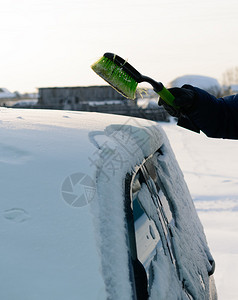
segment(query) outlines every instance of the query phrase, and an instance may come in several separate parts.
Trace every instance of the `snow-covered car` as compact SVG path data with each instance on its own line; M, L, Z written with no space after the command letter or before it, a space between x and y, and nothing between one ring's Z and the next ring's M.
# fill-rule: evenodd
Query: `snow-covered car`
M0 299L17 300L63 300L150 299L216 299L216 291L213 279L214 262L209 250L204 232L183 176L166 136L158 123L142 119L107 114L67 111L10 109L1 108L0 144L0 187L1 193L0 244Z

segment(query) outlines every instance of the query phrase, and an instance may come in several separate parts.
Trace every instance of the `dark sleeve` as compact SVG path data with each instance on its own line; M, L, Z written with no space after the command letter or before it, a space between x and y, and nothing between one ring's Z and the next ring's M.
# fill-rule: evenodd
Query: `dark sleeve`
M199 88L186 85L185 88L193 89L196 93L196 97L195 104L192 111L188 115L183 117L178 121L178 125L189 129L198 132L200 130L205 133L208 137L230 139L238 139L238 94L221 98L217 98L203 90L199 89ZM188 127L190 126L194 127L196 130ZM191 124L187 126L186 124Z

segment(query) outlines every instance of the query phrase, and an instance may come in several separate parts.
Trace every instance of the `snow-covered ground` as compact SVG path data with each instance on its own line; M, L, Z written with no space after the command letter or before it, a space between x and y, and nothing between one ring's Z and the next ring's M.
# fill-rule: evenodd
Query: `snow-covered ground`
M177 126L173 123L160 123L167 134L177 159L182 170L204 228L211 251L216 262L215 278L219 299L238 300L238 295L237 275L238 271L238 162L237 158L238 148L238 141L207 138L204 134L197 134Z

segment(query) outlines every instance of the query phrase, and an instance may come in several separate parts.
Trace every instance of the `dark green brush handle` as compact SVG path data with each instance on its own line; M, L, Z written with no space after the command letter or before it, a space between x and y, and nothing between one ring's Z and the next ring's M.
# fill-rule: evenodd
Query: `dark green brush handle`
M169 90L165 88L163 84L160 82L158 82L149 77L141 75L141 77L140 81L145 81L149 83L153 86L154 91L161 97L163 101L167 103L169 105L175 108L177 108L178 107L174 104L174 100L175 98Z
M163 100L169 105L173 107L176 107L175 103L174 105L174 100L175 98L170 91L163 86L162 90L160 91L156 91Z

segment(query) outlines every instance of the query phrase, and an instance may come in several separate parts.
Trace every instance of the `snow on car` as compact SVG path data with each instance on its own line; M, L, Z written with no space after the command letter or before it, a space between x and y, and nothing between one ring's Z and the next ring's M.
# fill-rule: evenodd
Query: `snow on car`
M58 299L124 299L216 299L216 292L213 279L214 261L210 253L202 227L183 176L165 134L158 123L142 119L107 114L67 111L9 109L1 109L0 171L1 204L0 233L1 242L0 251L1 258L0 293L1 299Z

